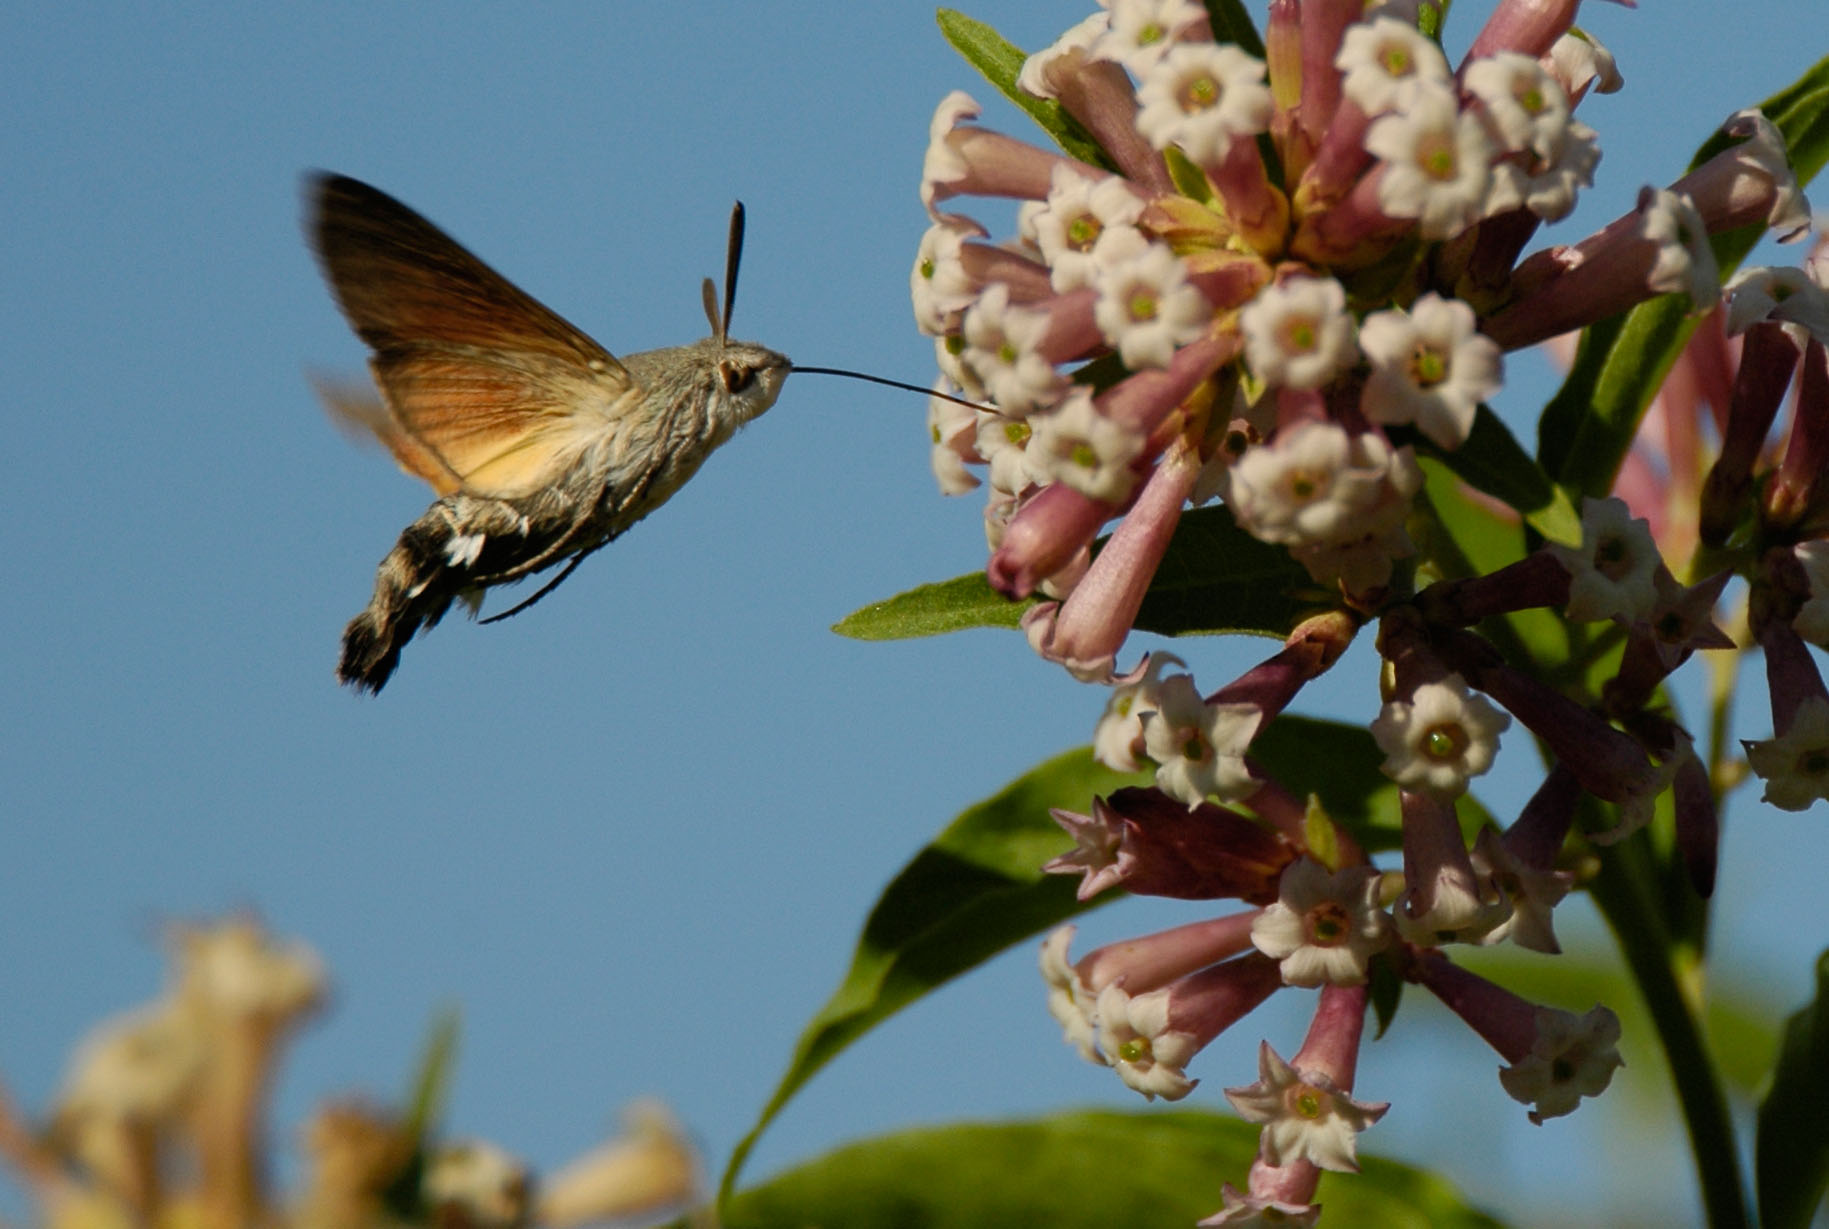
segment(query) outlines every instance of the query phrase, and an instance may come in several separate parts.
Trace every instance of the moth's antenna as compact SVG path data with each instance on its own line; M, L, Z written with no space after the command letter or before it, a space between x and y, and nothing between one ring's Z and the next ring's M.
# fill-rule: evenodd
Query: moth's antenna
M741 200L733 203L727 247L727 261L722 326L718 331L719 339L727 339L734 308L734 301L745 230L745 211Z
M712 279L706 277L702 283L702 293L703 305L715 340L722 342L726 339L724 329L719 317L715 286Z

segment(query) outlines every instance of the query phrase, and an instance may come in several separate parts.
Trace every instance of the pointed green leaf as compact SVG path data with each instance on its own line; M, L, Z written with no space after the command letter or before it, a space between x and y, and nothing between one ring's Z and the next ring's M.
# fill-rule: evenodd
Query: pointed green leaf
M908 1229L913 1226L988 1229L1043 1225L1055 1229L1184 1229L1220 1208L1223 1181L1242 1187L1258 1146L1259 1128L1217 1113L1181 1110L1162 1112L1084 1111L1025 1121L956 1124L894 1133L849 1144L741 1193L724 1209L727 1229L802 1229L809 1226L843 1226L847 1229ZM1377 1225L1385 1229L1496 1229L1501 1223L1470 1206L1446 1181L1424 1171L1362 1155L1362 1173L1325 1176L1317 1194L1330 1225Z
M1645 409L1696 325L1682 296L1663 296L1585 330L1569 375L1540 419L1538 456L1544 468L1571 494L1603 495L1609 491ZM1761 109L1783 134L1800 186L1811 180L1829 158L1829 61L1828 57L1812 67L1796 83L1761 104ZM1713 236L1712 243L1723 277L1736 268L1764 232L1764 227L1751 226ZM1726 142L1716 133L1703 144L1691 166L1698 165Z
M991 588L982 570L944 581L923 585L886 600L868 605L845 617L831 630L854 639L875 641L925 637L974 627L1017 628L1023 614L1035 601L1011 601Z
M1412 428L1392 431L1393 441L1413 443L1420 455L1434 457L1473 488L1498 499L1519 511L1530 525L1549 540L1570 545L1581 544L1580 515L1567 496L1488 407L1480 404L1469 437L1458 449L1442 450Z
M865 1032L906 1005L1016 943L1119 895L1111 892L1088 904L1076 899L1077 878L1043 874L1041 865L1073 844L1048 813L1054 807L1086 811L1093 797L1148 778L1116 773L1097 764L1085 747L1044 762L991 798L966 810L893 879L873 908L841 986L803 1031L788 1069L753 1130L737 1145L722 1182L720 1200L725 1197L754 1142L788 1100L823 1066Z
M1810 1224L1829 1187L1829 1057L1829 951L1816 961L1816 999L1788 1019L1770 1090L1757 1115L1755 1176L1761 1223L1771 1229L1801 1229Z
M987 24L945 7L936 13L943 36L985 79L1025 112L1073 158L1114 171L1114 165L1092 136L1054 100L1038 98L1019 89L1016 82L1027 56Z
M1329 598L1283 548L1261 542L1237 527L1228 509L1216 506L1184 512L1135 621L1137 629L1170 635L1242 632L1283 638L1305 617L1327 607ZM927 636L973 627L1015 628L1032 601L1011 602L992 590L981 572L927 585L857 610L832 629L855 639L882 640ZM1102 539L1094 546L1095 554L1108 539Z

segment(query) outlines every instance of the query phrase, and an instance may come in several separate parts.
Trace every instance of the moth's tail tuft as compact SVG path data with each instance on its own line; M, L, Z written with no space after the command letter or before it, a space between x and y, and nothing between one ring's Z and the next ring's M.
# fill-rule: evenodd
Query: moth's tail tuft
M374 594L367 608L350 621L345 630L337 676L340 682L371 693L379 693L397 667L404 644L418 632L437 624L462 586L449 564L454 527L442 501L406 529L378 568Z

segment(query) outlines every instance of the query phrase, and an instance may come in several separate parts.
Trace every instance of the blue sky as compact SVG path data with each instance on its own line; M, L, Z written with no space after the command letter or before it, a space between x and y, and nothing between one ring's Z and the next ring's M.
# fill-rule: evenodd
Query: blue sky
M335 1008L299 1043L276 1106L279 1141L327 1094L399 1091L432 1013L459 1004L465 1028L450 1123L551 1168L594 1142L631 1095L665 1096L720 1160L769 1094L802 1024L835 984L878 887L946 820L1034 762L1088 737L1101 697L989 631L890 646L849 643L827 627L866 601L982 565L977 500L942 501L927 474L920 397L801 376L683 492L527 616L483 629L456 618L413 646L384 696L360 699L332 681L339 629L367 598L375 563L429 495L378 452L350 447L315 404L305 369L359 372L363 356L322 286L299 229L300 173L320 166L366 179L404 199L616 353L700 337L699 278L721 272L729 202L747 203L750 240L733 331L794 357L925 382L932 352L910 323L905 278L924 222L915 193L931 108L952 87L995 101L915 3L836 9L785 4L33 6L10 14L0 46L0 229L9 466L0 497L12 573L1 594L0 1077L31 1107L49 1104L69 1048L92 1022L156 992L160 922L248 906L320 950L336 974ZM866 1130L1135 1098L1057 1045L1027 947L908 1012L847 1054L792 1105L752 1162L752 1176ZM1628 89L1582 106L1604 149L1596 187L1556 236L1573 239L1627 208L1641 182L1669 182L1711 126L1798 75L1827 48L1817 0L1736 6L1730 23L1701 0L1659 0L1638 11L1591 4L1587 22L1618 55ZM1367 1051L1360 1093L1399 1104L1363 1147L1443 1163L1469 1190L1500 1200L1596 1144L1599 1117L1533 1132L1491 1077L1495 1062L1472 1036L1417 1024ZM1743 798L1726 826L1724 946L1786 1001L1801 996L1821 917L1796 866L1825 864L1821 816L1764 812ZM1258 1037L1294 1046L1307 1004L1288 994L1201 1057L1198 1104L1249 1078ZM996 0L968 10L1033 48L1084 16L1082 9ZM1086 922L1092 942L1190 918L1189 909L1129 901ZM1325 697L1299 707L1367 719L1377 706L1362 649ZM1214 685L1268 652L1256 640L1183 646ZM1550 386L1522 359L1500 404L1516 421ZM1522 743L1487 795L1498 811L1530 786ZM1625 1164L1681 1165L1674 1143L1605 1144ZM1488 6L1463 3L1447 41L1462 48ZM992 105L985 122L1029 136L1021 117Z

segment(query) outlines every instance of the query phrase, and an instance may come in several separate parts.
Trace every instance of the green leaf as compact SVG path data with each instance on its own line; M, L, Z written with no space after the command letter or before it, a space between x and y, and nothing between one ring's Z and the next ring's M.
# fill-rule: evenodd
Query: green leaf
M1137 629L1168 635L1246 633L1283 638L1303 619L1334 604L1284 548L1259 541L1237 526L1228 508L1216 506L1184 512L1135 620Z
M1219 506L1184 512L1134 623L1138 629L1171 636L1241 632L1283 638L1303 619L1330 604L1327 597L1283 548L1261 542L1237 527L1228 509ZM1013 602L994 592L981 572L919 587L856 611L835 625L833 631L856 639L883 640L928 636L974 627L1015 628L1032 601ZM1109 539L1102 539L1094 545L1095 554Z
M1052 1229L1184 1229L1220 1208L1222 1182L1242 1187L1258 1144L1259 1129L1229 1117L1200 1110L1158 1112L1081 1111L1028 1121L958 1124L899 1132L853 1143L772 1178L738 1196L724 1210L727 1229L802 1229L809 1226L843 1226L847 1229L998 1229L1042 1224ZM1327 1207L1327 1223L1404 1229L1496 1229L1501 1223L1468 1205L1448 1182L1425 1171L1361 1155L1362 1173L1324 1176L1316 1199Z
M1436 458L1424 457L1419 461L1425 475L1425 493L1434 517L1422 532L1419 547L1448 579L1487 574L1521 559L1526 549L1522 523L1471 497L1462 479ZM1543 609L1528 609L1489 619L1482 628L1510 661L1561 662L1570 654L1569 624L1557 614Z
M1538 456L1544 468L1571 494L1603 495L1609 491L1646 407L1696 325L1681 296L1663 296L1585 330L1569 375L1540 419ZM1829 159L1829 61L1827 57L1760 107L1783 134L1800 187L1809 181ZM1711 243L1724 277L1737 267L1764 232L1764 227L1751 226L1713 236ZM1726 142L1717 132L1705 142L1690 165L1697 166Z
M1473 488L1496 498L1521 512L1527 522L1548 540L1576 546L1581 543L1580 515L1569 499L1491 410L1482 404L1478 408L1470 436L1458 449L1442 450L1413 429L1402 428L1390 431L1394 442L1410 442L1422 456L1433 457Z
M927 584L857 610L833 626L833 631L853 639L878 641L924 637L975 627L1016 628L1033 601L1011 601L991 588L982 570L944 581Z
M754 1127L735 1149L720 1188L722 1202L754 1143L787 1101L825 1064L878 1023L934 989L1020 941L1121 894L1108 892L1090 904L1076 899L1077 878L1043 874L1040 866L1072 845L1048 812L1055 807L1087 811L1093 796L1149 780L1142 775L1117 773L1094 762L1088 748L1079 748L1042 763L991 798L966 810L893 879L869 915L849 968L839 988L803 1031L784 1077Z
M1301 798L1317 794L1329 816L1346 829L1370 853L1400 846L1401 808L1398 785L1378 769L1384 757L1366 727L1284 713L1263 729L1252 742L1250 756L1264 765L1276 779Z
M1113 162L1085 129L1055 101L1035 97L1017 87L1016 82L1027 55L1006 40L991 26L950 9L940 8L936 16L944 37L985 79L1036 121L1070 156L1108 170L1117 170Z
M1238 0L1204 0L1215 43L1232 43L1248 54L1258 59L1265 58L1265 49L1260 35L1245 6Z
M1369 854L1401 846L1401 803L1399 787L1379 769L1384 757L1366 726L1286 714L1277 717L1259 733L1250 746L1250 755L1298 797L1318 796L1329 817L1346 829ZM1494 822L1489 811L1470 794L1459 799L1456 809L1462 831L1471 840L1482 826Z
M1757 1112L1755 1176L1761 1223L1771 1229L1808 1226L1829 1185L1829 1063L1829 954L1827 950L1816 961L1816 999L1788 1018L1769 1093Z
M413 1154L389 1184L383 1195L383 1204L403 1218L415 1218L422 1214L422 1178L450 1097L462 1017L456 1007L447 1007L435 1014L422 1051L409 1096L404 1132L414 1143Z

